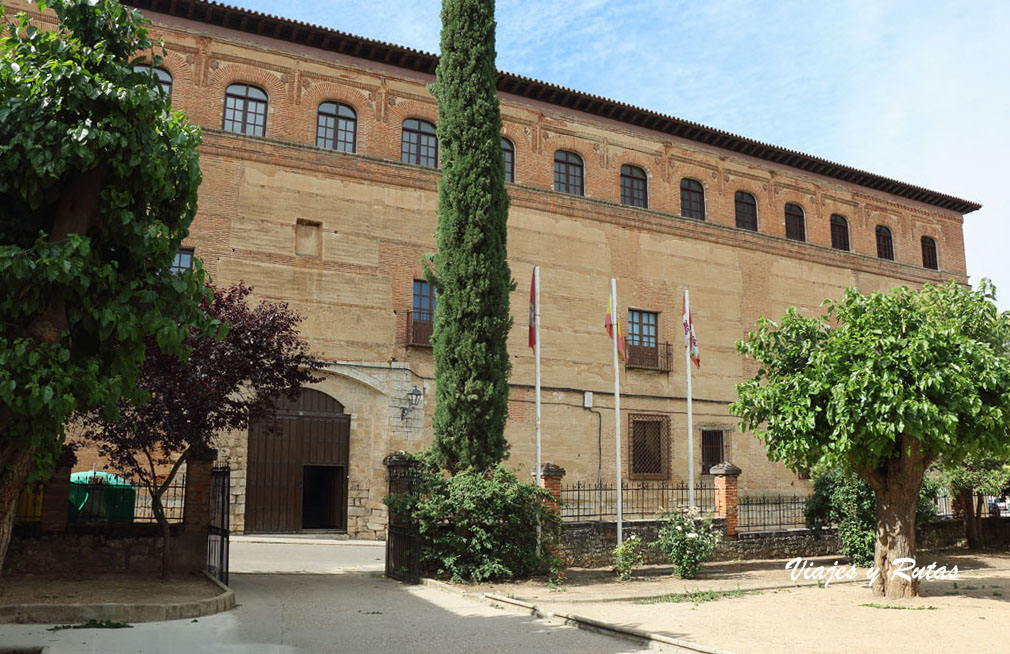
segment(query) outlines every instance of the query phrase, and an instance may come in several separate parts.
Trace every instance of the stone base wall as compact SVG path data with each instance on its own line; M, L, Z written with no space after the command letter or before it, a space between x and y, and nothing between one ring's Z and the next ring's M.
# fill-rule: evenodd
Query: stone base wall
M834 554L838 552L837 536L833 530L825 530L820 539L815 539L807 529L748 533L740 534L737 539L721 541L712 560L720 561L789 558L797 556L810 557ZM562 557L566 565L576 567L609 567L612 563L612 552L616 544L616 522L571 522L564 525L562 532ZM623 536L637 535L646 546L656 540L661 523L655 520L624 521ZM645 564L668 564L669 560L657 549L647 546L642 548ZM724 520L716 518L712 523L724 529Z
M157 525L131 525L93 527L72 525L65 532L45 533L34 526L16 526L3 567L4 573L41 575L58 574L71 575L96 572L128 572L157 575L161 572L162 540ZM185 538L180 525L171 525L173 570L180 573L203 570L206 563L206 539Z

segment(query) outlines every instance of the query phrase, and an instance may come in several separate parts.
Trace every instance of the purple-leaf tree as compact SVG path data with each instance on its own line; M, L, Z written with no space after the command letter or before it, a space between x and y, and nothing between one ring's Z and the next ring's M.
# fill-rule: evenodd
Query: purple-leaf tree
M202 307L209 318L220 322L223 334L207 336L196 331L184 342L191 352L186 360L160 350L154 339L148 339L146 355L137 385L151 397L144 404L122 403L116 420L90 417L85 435L96 443L99 451L115 467L146 487L152 499L152 510L164 536L162 576L169 574L169 527L161 498L190 454L209 447L216 433L247 428L251 420L271 417L280 398L296 399L303 384L319 380L313 373L321 365L310 354L296 327L301 320L285 303L262 302L253 307L248 303L251 288L241 284L222 289L213 289L213 298ZM170 465L168 474L161 474Z

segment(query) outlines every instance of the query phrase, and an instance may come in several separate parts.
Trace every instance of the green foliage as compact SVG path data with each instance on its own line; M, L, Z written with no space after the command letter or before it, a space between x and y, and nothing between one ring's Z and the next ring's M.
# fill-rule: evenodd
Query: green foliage
M851 472L832 468L814 477L814 493L807 501L805 509L806 525L819 537L823 529L831 524L837 527L841 552L852 560L855 565L866 566L873 564L876 538L876 496L869 484ZM916 512L916 527L934 520L937 514L934 500L940 487L939 479L928 475L921 489Z
M428 274L435 284L437 300L432 341L436 371L436 405L433 421L435 439L433 449L441 466L452 472L470 467L487 471L507 455L508 445L504 435L508 396L508 379L511 368L506 342L512 321L509 310L509 293L515 287L506 258L508 199L504 184L504 165L501 148L501 120L496 88L494 2L486 0L444 0L442 11L441 55L433 91L438 101L439 120L438 133L443 176L439 183L438 223L436 233L438 251L433 258L435 271Z
M976 492L984 495L1001 496L1007 493L1010 488L1010 464L1004 460L998 460L983 458L971 458L958 465L943 465L942 483L949 490L951 495L956 497L962 489L971 489Z
M644 557L641 551L641 542L637 535L632 534L613 550L613 568L623 582L630 579L634 569L643 563Z
M203 272L199 269L175 277L168 269L195 213L197 188L201 179L196 150L201 135L179 113L174 115L153 76L133 72L134 57L157 65L160 61L139 13L110 0L52 0L39 6L53 8L59 20L59 31L47 31L30 24L25 14L19 14L0 39L0 288L0 449L35 452L37 473L43 475L59 453L63 425L72 412L112 411L121 396L144 400L134 385L147 334L165 351L181 355L190 324L202 324L198 304L204 293Z
M737 385L739 397L730 410L741 419L741 426L764 440L769 457L795 468L813 469L820 461L848 464L858 472L879 470L892 458L908 455L910 442L920 443L926 462L940 456L953 465L976 453L1005 452L1010 444L1010 312L999 313L994 303L995 289L984 279L975 291L952 282L942 285L927 284L918 293L903 287L865 296L850 288L839 301L826 301L827 316L806 317L791 307L779 325L763 318L747 340L738 343L739 351L762 364L756 376Z
M447 479L429 461L423 468L420 497L415 499L407 495L388 496L385 501L390 510L417 520L422 540L422 565L435 573L451 576L454 580L479 582L484 580L523 577L545 570L551 565L560 534L560 517L545 502L552 500L550 492L527 483L520 483L513 472L500 464L490 471L467 469ZM537 520L541 525L543 547L539 555L537 551Z
M676 574L683 579L691 579L695 577L702 564L710 559L721 538L721 533L708 518L702 517L696 508L661 512L658 518L663 521L657 539L652 545L666 554L674 566Z

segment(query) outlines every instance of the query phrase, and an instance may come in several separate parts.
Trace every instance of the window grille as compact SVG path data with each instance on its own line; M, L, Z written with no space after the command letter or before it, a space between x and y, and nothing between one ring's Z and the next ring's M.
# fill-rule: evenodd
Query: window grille
M629 442L630 452L629 463L631 479L665 479L669 477L670 421L668 416L657 415L631 414L629 418Z
M725 458L724 447L724 432L721 430L702 430L702 474L709 474L711 467L723 462Z

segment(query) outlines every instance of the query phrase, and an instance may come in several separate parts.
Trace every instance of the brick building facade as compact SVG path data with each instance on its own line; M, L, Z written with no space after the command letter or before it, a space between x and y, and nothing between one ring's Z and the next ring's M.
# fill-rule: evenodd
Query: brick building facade
M792 304L814 313L823 299L854 285L864 292L951 278L966 284L961 218L979 205L660 114L502 72L499 83L504 132L514 151L508 258L518 286L511 299L515 325L509 340L513 368L508 427L512 465L528 476L534 456L532 355L526 344L528 282L533 264L542 266L543 455L567 470L567 481L614 479L611 349L602 325L611 277L617 277L620 316L635 319L646 365L622 369L623 474L630 478L687 479L687 448L680 298L688 287L704 365L694 375L695 462L701 474L704 442L708 459L729 460L741 467L740 492L791 492L808 487L795 473L768 461L761 443L738 428L727 410L736 383L756 371L733 347L761 316L778 317ZM438 169L402 162L405 120L437 121L436 103L428 91L436 61L433 55L201 0L136 0L169 52L162 67L171 75L171 103L204 129L199 212L186 242L218 285L246 281L261 299L284 300L305 317L303 333L325 365L325 379L313 387L340 407L302 416L350 416L344 454L327 462L348 478L335 500L346 504L346 531L360 537L381 537L385 526L383 457L395 450L418 450L430 443L434 392L431 349L418 345L414 280L421 278L421 256L434 250ZM251 491L268 474L300 492L303 479L297 460L278 454L250 454L248 433L222 436L220 450L233 466L233 527L243 531L270 496ZM250 85L267 97L262 137L222 130L227 91L232 84ZM346 104L357 118L352 153L316 147L321 103ZM557 152L576 153L582 164L582 195L554 191ZM627 178L644 173L647 207L622 204L622 170ZM832 216L845 218L845 251L837 217L833 244ZM931 241L937 270L923 265ZM880 258L889 233L894 260ZM594 409L583 408L583 392L594 392ZM415 387L422 395L415 408L407 397ZM745 228L756 209L756 230ZM671 366L662 360L671 343ZM643 190L639 178L625 187Z

